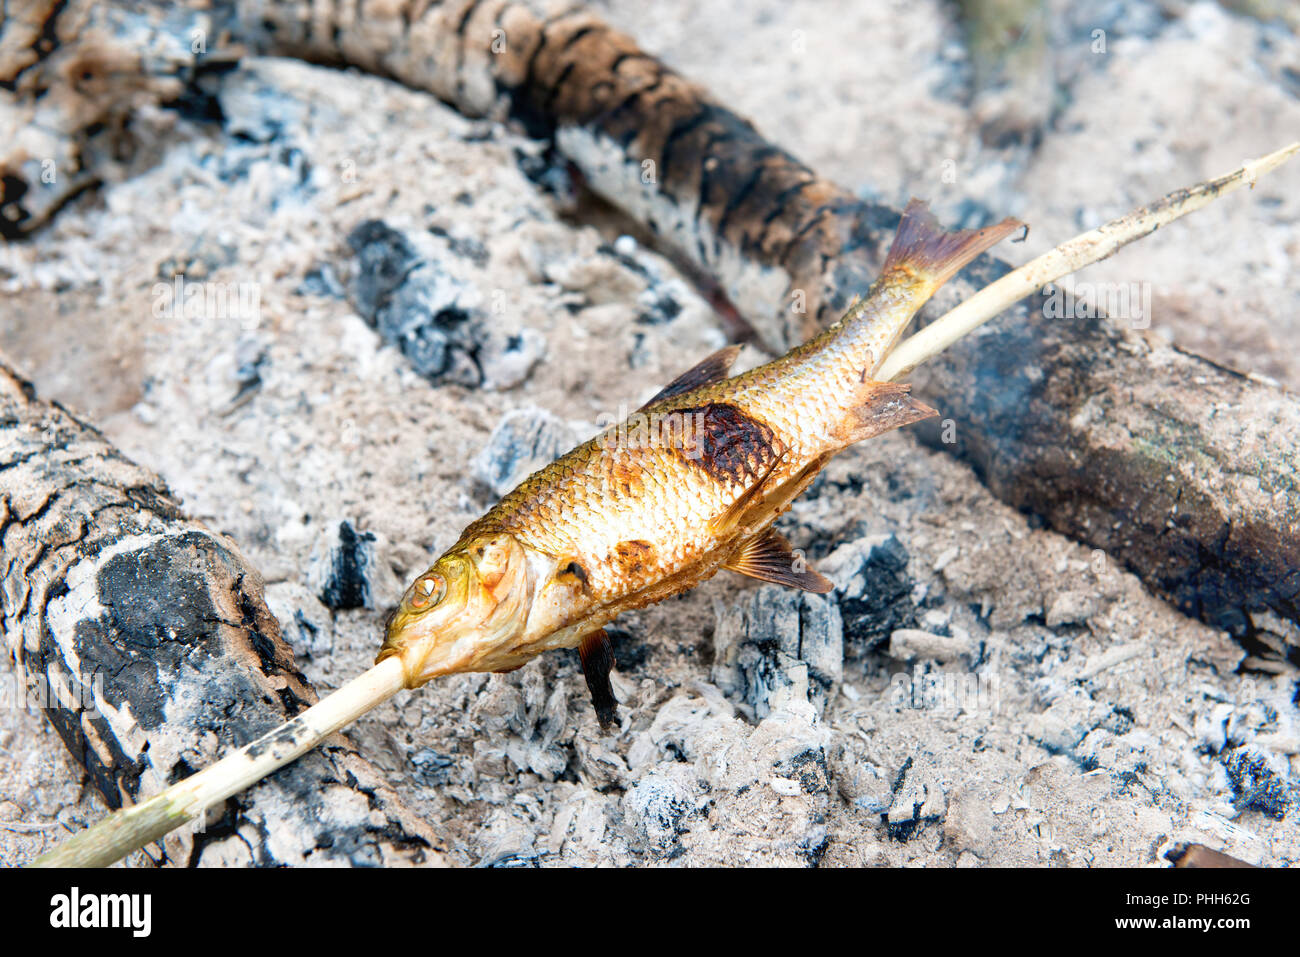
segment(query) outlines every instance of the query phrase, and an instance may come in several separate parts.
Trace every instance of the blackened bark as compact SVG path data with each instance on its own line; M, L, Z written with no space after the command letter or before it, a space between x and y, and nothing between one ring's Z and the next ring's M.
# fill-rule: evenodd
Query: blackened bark
M0 609L6 640L26 687L11 690L34 697L111 809L138 802L275 727L316 701L263 601L261 579L229 540L185 518L160 478L123 457L98 431L59 405L39 401L33 388L0 359ZM427 825L402 805L346 739L339 736L208 814L204 830L173 832L149 856L173 864L252 864L259 865L440 863L436 837Z

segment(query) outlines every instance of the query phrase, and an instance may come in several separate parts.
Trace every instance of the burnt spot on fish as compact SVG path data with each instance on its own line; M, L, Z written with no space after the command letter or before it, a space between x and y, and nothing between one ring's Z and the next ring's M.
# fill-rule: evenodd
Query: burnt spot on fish
M587 583L588 575L586 570L578 561L570 561L558 569L555 575L556 582L575 584L583 588Z
M621 573L626 576L640 575L652 561L655 553L654 546L649 542L642 540L627 540L617 544L614 549L614 559Z
M675 410L674 437L673 447L678 453L704 470L715 480L726 485L744 484L750 479L766 474L782 454L772 428L734 406L723 403L712 403L704 406Z
M606 471L610 487L615 493L627 496L634 496L641 492L643 481L643 466L624 450L620 449L607 458Z

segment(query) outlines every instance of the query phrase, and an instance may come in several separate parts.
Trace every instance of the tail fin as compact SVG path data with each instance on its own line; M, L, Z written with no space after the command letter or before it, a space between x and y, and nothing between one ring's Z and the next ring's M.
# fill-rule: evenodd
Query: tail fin
M902 271L929 282L937 289L979 255L1024 225L1010 217L997 224L979 230L945 231L930 211L926 202L913 198L909 202L903 214L894 240L882 269L882 279L892 272Z

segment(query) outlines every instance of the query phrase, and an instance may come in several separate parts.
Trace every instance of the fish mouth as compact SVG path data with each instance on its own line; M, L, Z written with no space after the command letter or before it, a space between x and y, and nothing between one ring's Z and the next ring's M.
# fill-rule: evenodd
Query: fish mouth
M446 640L454 630L454 622L435 623L423 621L406 613L399 607L390 614L386 623L385 640L375 659L376 665L392 657L397 657L402 661L406 687L412 689L418 687L437 675L456 670L450 662L432 671L426 668L426 663L440 646L447 644Z
M393 608L386 617L384 625L384 641L375 659L376 665L394 656L402 656L404 647L407 643L403 633L404 629L398 625L401 614L400 606Z
M385 617L383 629L385 636L385 640L376 660L376 664L395 653L395 649L390 648L394 631L394 626L400 612L400 605L393 607Z
M434 678L459 673L509 670L523 663L530 655L519 661L515 641L522 630L522 623L511 616L490 615L486 617L458 615L449 620L438 623L409 622L394 629L387 637L375 663L397 656L402 661L407 689L418 688Z
M437 609L417 613L400 604L391 610L386 618L384 628L384 640L375 660L376 665L392 657L398 657L403 661L407 688L414 688L428 678L416 680L425 661L440 643L440 639L452 631L459 616L455 614L439 614Z

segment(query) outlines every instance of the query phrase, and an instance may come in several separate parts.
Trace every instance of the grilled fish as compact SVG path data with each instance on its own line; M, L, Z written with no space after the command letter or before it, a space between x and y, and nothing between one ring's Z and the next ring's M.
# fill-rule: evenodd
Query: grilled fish
M943 232L923 202L909 202L878 280L834 325L781 358L728 379L738 347L724 348L681 375L635 413L533 474L465 530L458 541L413 583L390 618L378 661L400 655L408 688L452 672L509 672L546 650L577 646L601 726L613 720L617 711L608 675L615 661L604 625L620 614L686 591L724 568L767 581L825 594L833 585L804 562L771 526L835 454L852 444L938 413L909 395L908 386L874 380L870 377L918 309L964 265L1022 225L1011 219L981 230Z

